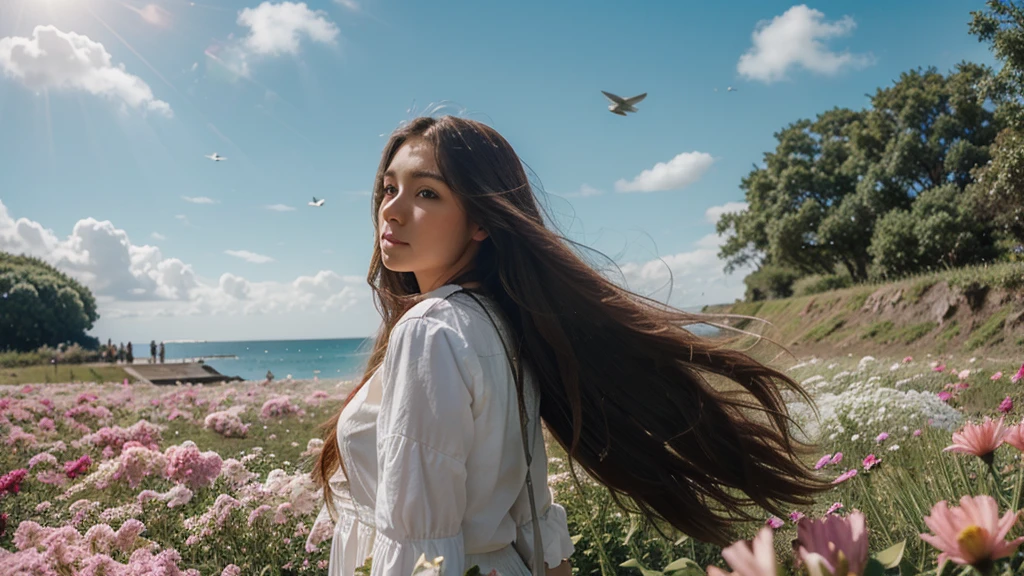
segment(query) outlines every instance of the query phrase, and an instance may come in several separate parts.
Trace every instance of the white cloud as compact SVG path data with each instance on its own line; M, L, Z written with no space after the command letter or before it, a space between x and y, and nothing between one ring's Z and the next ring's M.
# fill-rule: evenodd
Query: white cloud
M182 196L182 199L188 202L196 204L215 204L219 203L219 201L206 197L196 197Z
M266 55L298 54L301 40L305 38L315 42L334 44L339 33L337 26L328 19L325 12L310 10L305 3L286 2L276 3L264 2L255 8L245 8L239 14L237 21L239 25L249 28L249 34L242 40L242 44L251 54Z
M728 213L746 211L749 205L747 202L727 202L726 204L718 206L713 206L708 208L705 213L705 221L711 224L717 224L723 214Z
M653 168L644 170L630 182L620 178L614 185L617 192L651 192L684 188L698 181L708 170L714 162L714 158L708 153L694 151L681 153L668 162L659 162Z
M198 62L194 62L191 68L191 71L194 72L198 69Z
M360 9L360 5L354 0L335 0L335 2L354 12L358 12Z
M743 298L745 292L744 277L755 269L751 267L739 268L729 275L724 272L725 262L719 259L717 254L726 237L711 233L698 240L690 251L669 255L651 261L619 265L628 289L660 301L679 308L689 308L709 304L730 303ZM668 292L671 272L671 294Z
M186 215L180 214L179 214L174 216L176 219L182 222L182 224L186 227L191 227L191 224Z
M111 56L101 43L92 41L89 37L72 32L65 33L53 26L35 26L31 38L15 36L0 38L0 68L6 76L16 79L32 90L78 90L120 101L122 106L150 111L170 117L174 114L166 102L156 99L150 87L140 78L126 72L123 64L113 65Z
M281 204L275 204L271 205L267 205L266 209L273 211L282 212L293 211L297 210L295 208L287 205Z
M167 237L157 232L152 232L151 237L155 240L162 241L167 239Z
M784 79L789 69L795 66L801 66L813 72L825 74L834 74L845 68L858 68L870 65L874 59L870 54L852 54L846 51L840 53L829 50L825 45L825 40L850 34L857 24L847 15L832 23L824 21L824 13L798 4L770 21L760 21L752 34L753 46L740 57L737 68L739 73L747 78L768 83Z
M150 24L161 27L168 27L171 23L171 14L165 9L155 4L151 4L147 5L141 9L124 3L125 7L135 12L145 21Z
M585 183L583 183L578 191L562 194L563 197L588 197L602 195L604 192Z
M288 325L290 337L311 337L304 326L316 325L320 335L338 335L338 314L348 310L356 325L347 329L350 336L370 334L379 320L370 305L353 308L358 302L369 302L370 294L364 278L325 271L287 281L254 282L227 272L216 279L204 279L178 258L166 258L156 246L131 244L126 231L117 228L110 222L87 218L77 222L71 234L63 240L37 222L22 218L14 219L0 200L0 250L39 257L83 282L95 294L101 317L97 330L139 331L154 319L163 319L163 325L182 335L228 338L249 338L253 333L232 333L222 321L208 319L223 316L255 316L277 314L282 317L268 324L253 320L247 325L267 336L280 335L280 325Z
M273 258L246 250L224 250L225 254L245 260L250 263L259 264L269 263L274 261Z

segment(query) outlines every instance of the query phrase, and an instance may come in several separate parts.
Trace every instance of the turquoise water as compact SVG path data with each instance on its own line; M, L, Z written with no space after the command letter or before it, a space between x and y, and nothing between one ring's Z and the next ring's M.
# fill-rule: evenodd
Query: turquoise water
M290 375L295 379L312 379L315 375L322 379L353 379L362 374L372 343L372 339L325 339L321 340L242 341L226 342L170 342L165 344L165 356L167 360L203 358L204 362L223 374L230 376L239 376L247 380L264 380L269 369L278 380ZM149 349L148 344L136 348L138 355L148 355ZM145 356L136 360L146 360Z
M166 360L202 360L225 376L239 376L247 380L264 380L269 369L278 380L290 376L295 379L312 379L315 375L321 379L355 379L361 376L373 343L371 339L347 339L201 342L165 342ZM135 347L136 361L144 362L148 356L149 348L147 343ZM717 331L713 327L696 324L688 329L699 335L708 335Z

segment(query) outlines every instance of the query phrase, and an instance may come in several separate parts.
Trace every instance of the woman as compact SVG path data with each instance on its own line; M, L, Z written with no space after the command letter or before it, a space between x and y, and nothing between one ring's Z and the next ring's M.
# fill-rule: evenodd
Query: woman
M787 504L809 504L815 492L829 488L798 459L803 447L790 437L781 388L804 391L783 374L682 328L697 318L622 289L601 275L570 249L570 243L546 227L523 166L512 147L493 129L474 121L448 116L418 118L395 132L386 145L374 184L372 208L376 237L368 279L383 321L364 375L337 415L325 425L325 445L312 471L336 522L329 573L348 576L370 556L373 575L407 576L418 557L444 556L444 574L460 576L473 565L509 576L543 573L568 575L572 550L563 507L552 503L546 477L546 454L539 426L540 419L577 465L652 521L666 522L695 538L724 544L731 540L730 524L750 517L752 503L780 515ZM728 377L747 393L717 391L703 379L702 373Z

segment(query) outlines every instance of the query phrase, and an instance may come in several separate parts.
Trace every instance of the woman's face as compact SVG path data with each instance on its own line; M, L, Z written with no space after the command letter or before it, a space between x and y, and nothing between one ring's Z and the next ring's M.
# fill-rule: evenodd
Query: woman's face
M421 294L439 287L452 275L471 263L487 233L469 220L454 192L445 184L435 160L433 145L420 138L411 138L400 147L385 173L383 183L384 194L378 211L379 241L384 266L393 272L414 272Z

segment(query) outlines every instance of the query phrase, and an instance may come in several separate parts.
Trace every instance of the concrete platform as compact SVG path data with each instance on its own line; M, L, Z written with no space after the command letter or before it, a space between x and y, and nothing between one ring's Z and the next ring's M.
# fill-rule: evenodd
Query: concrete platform
M165 364L144 364L118 365L124 370L139 380L159 385L191 382L192 383L213 383L225 381L239 381L244 380L237 376L228 376L221 374L210 366L203 363L176 362Z

